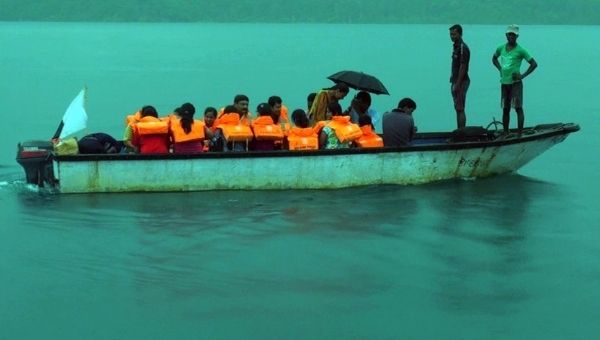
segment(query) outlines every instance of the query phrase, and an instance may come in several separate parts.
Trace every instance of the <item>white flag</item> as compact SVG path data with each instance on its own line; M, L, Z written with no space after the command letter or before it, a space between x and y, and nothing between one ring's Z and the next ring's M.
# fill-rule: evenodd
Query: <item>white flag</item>
M88 117L84 106L86 89L84 88L71 103L64 114L62 120L64 125L60 135L61 140L62 139L81 130L85 129L87 125L87 121Z

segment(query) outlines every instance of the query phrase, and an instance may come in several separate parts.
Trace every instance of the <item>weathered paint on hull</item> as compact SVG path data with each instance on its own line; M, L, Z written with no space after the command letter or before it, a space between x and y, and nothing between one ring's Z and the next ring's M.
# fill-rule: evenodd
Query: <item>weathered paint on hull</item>
M270 189L329 189L368 185L389 184L410 185L457 178L471 178L486 177L515 171L549 148L565 139L566 134L512 144L461 149L366 153L321 156L317 155L305 156L176 159L56 161L57 172L60 183L59 192L67 193L149 191L253 190Z

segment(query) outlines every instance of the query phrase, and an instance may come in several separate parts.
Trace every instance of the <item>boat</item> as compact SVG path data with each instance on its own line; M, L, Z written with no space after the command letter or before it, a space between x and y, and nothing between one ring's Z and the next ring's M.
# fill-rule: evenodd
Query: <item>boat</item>
M495 128L471 127L451 132L429 133L417 133L411 145L405 147L355 148L336 150L290 151L209 152L189 155L173 154L134 154L56 155L53 151L53 144L48 141L26 141L18 144L17 161L25 169L26 182L61 193L138 192L158 192L224 190L267 190L332 189L372 185L414 185L461 178L481 178L511 173L516 171L551 147L565 140L569 134L579 131L580 127L573 123L554 123L525 128L521 137L514 133L504 136Z

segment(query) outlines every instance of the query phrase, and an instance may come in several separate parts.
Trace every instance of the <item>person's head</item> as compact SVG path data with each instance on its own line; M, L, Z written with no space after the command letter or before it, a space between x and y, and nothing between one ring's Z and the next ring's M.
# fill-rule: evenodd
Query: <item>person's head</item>
M148 105L141 108L141 116L144 117L149 116L153 117L158 118L158 114L156 110L153 106Z
M268 104L270 105L272 112L272 116L275 123L278 123L281 115L282 103L282 99L278 96L271 96L268 100Z
M309 111L312 106L312 102L313 103L317 94L314 92L312 93L310 93L307 97L307 108Z
M217 110L213 107L207 107L204 112L204 122L207 127L212 127L217 116Z
M240 114L240 112L236 106L234 105L229 105L225 107L223 113L226 114L231 113L235 113Z
M415 102L415 101L410 98L404 98L399 101L398 105L398 109L411 115L413 111L416 110L417 106Z
M370 128L374 128L371 117L368 115L364 114L359 116L358 124L360 127L368 125L372 127Z
M507 26L506 34L507 42L511 45L515 45L518 37L519 35L519 26L515 24L514 24Z
M338 83L333 86L329 89L334 91L334 97L338 100L340 100L344 98L349 92L349 86L344 83Z
M280 114L282 105L282 101L281 97L277 96L272 96L268 98L268 103L271 107L274 113Z
M343 112L341 106L338 102L330 102L328 106L328 113L332 116L336 116L343 115Z
M195 108L192 104L188 102L181 105L178 109L179 114L182 116L193 116L195 113Z
M258 116L272 116L273 112L271 106L267 103L261 103L257 106L256 111Z
M371 97L369 93L365 91L359 91L355 96L352 102L352 104L359 113L366 113L369 108L371 104Z
M292 116L291 116L295 126L299 127L300 128L307 128L309 124L309 121L305 111L301 109L297 109L293 111Z
M462 35L463 29L462 31L462 26L458 24L452 25L449 29L451 41L456 43L462 39Z
M241 115L246 115L248 112L249 103L249 99L246 95L240 94L239 94L234 97L234 105L238 110Z
M191 131L191 127L193 123L193 116L195 113L195 107L190 103L184 103L179 109L181 120L180 122L182 127L187 134Z

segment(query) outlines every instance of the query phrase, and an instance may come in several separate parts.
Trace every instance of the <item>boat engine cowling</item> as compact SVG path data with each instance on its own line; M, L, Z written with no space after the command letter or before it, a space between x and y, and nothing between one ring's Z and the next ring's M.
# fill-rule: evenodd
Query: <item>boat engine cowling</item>
M42 187L46 184L53 186L56 184L56 178L54 177L53 166L53 144L49 141L26 141L18 144L16 161L25 169L26 179L27 183L37 185Z

